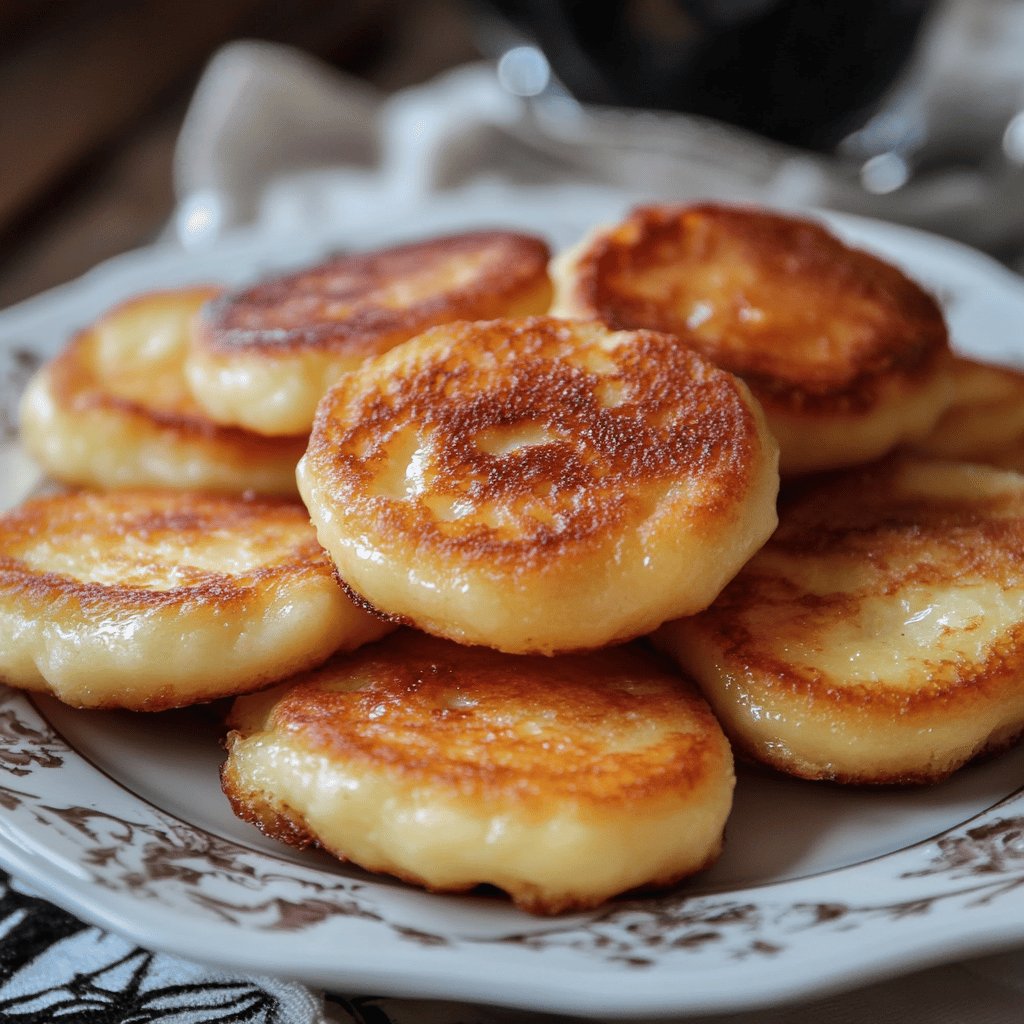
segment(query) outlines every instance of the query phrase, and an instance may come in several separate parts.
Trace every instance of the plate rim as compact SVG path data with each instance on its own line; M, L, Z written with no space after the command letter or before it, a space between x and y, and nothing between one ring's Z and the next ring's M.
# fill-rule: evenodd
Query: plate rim
M673 961L664 969L681 983L654 991L644 986L625 986L629 993L611 990L608 979L629 976L561 965L558 983L534 978L534 988L494 991L493 983L470 979L454 989L450 975L438 972L435 946L410 947L402 979L388 972L328 973L321 965L311 973L284 968L263 951L250 956L235 948L222 957L216 944L199 954L201 959L225 967L288 975L327 988L366 984L393 995L465 999L516 1008L606 1017L672 1016L743 1010L816 997L961 957L995 951L1024 941L1024 787L988 809L933 837L870 861L786 881L692 895L689 901L711 901L740 894L783 892L818 881L863 872L867 865L892 865L941 853L943 839L960 840L972 829L998 822L1000 810L1013 811L1010 843L1020 844L1007 855L1007 869L988 876L1011 886L999 904L1000 913L980 924L975 919L951 947L949 936L931 920L911 950L869 950L856 962L849 959L826 975L812 978L814 957L804 957L800 971L760 971L758 985L738 989L733 975L729 983L696 991L686 973ZM90 894L90 882L68 889L67 880L75 877L50 850L51 861L39 855L30 831L18 831L5 813L0 820L0 864L83 918L142 944L194 959L198 951L195 939L183 925L174 934L178 941L167 942L143 921L135 925L126 908L140 906L133 898ZM0 337L52 317L53 307L86 306L114 280L150 261L154 267L190 257L171 243L160 243L113 258L81 277L0 313ZM905 237L963 263L975 277L1003 290L1024 312L1024 282L992 259L957 242L915 229L827 211L806 211L840 227L876 235L883 250L888 239ZM251 228L234 231L208 253L252 247L268 250L282 239L282 232ZM33 714L46 721L27 695L0 686L0 712L15 711L31 727ZM134 801L147 802L65 744L69 753ZM556 206L580 190L546 186L531 193ZM613 202L623 207L635 198L614 190L599 189L594 202ZM433 204L443 221L445 209L461 209L467 200L451 195L446 204ZM336 237L333 232L319 232L307 240L313 249ZM257 850L248 850L250 857L289 863ZM26 778L42 777L43 766L28 766ZM573 987L584 979L591 990L583 996ZM5 768L3 738L0 734L0 769ZM181 909L166 910L178 920ZM200 827L181 822L188 829L203 831ZM153 806L158 815L174 816ZM560 930L555 924L544 935Z
M292 977L331 990L357 985L391 996L458 999L528 1010L571 1013L598 1018L657 1017L744 1010L819 997L963 956L994 952L1024 938L1024 793L1024 787L937 836L862 863L787 881L689 895L682 893L611 904L599 913L544 922L526 921L527 930L490 939L449 933L450 949L439 949L428 934L391 936L365 956L386 959L397 951L406 957L398 974L358 961L340 971L321 957L300 970L293 959L281 958L282 938L267 931L209 917L199 922L175 904L149 904L131 892L97 886L97 874L74 869L56 847L33 841L32 830L12 821L10 806L0 822L0 864L82 918L148 947L227 968ZM531 990L520 989L531 963L512 963L513 976L500 988L472 972L493 963L493 942L524 944L536 960L550 952L552 938L600 928L596 942L614 942L614 928L635 929L665 906L696 906L701 922L748 907L804 914L793 935L841 921L843 910L834 898L850 881L889 869L898 869L878 877L884 901L900 890L900 879L933 877L935 885L866 909L851 908L862 916L823 933L862 955L844 958L836 970L834 944L820 942L792 951L751 948L701 967L704 984L697 987L679 958L639 965L614 956L562 965L531 976ZM115 788L143 825L175 817L140 797L79 754L54 731L29 695L4 687L0 689L0 765L9 769L9 753L28 736L40 755L12 787L0 786L0 800L29 780L44 791L26 813L59 811L57 796L69 778L89 793ZM186 832L212 839L212 863L221 868L225 846L237 849L246 862L270 862L272 869L308 877L328 874L212 835L201 827L176 820ZM931 914L933 906L965 895L987 911L982 922L975 913L953 943ZM890 936L895 925L910 920L915 944L894 954L888 942L865 950L861 941L879 924ZM327 919L327 933L315 942L360 939L361 924ZM773 968L745 974L743 990L736 990L737 972L750 955L763 957L757 964ZM360 881L330 874L330 885L348 895L365 886ZM979 847L980 861L970 862L970 833L987 832ZM46 759L56 749L74 770L69 774ZM1006 837L1009 861L993 871L1002 849L998 837ZM132 914L146 906L156 912L149 922ZM632 987L620 983L632 977L659 985ZM45 775L57 767L55 787L45 787ZM225 952L227 939L247 940ZM97 808L99 817L121 819ZM200 860L203 850L185 851ZM963 926L962 905L955 919Z

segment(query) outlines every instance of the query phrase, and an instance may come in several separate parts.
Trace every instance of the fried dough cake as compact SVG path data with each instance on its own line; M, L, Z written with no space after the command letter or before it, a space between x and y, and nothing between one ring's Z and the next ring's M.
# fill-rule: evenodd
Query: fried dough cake
M776 522L777 448L744 384L664 334L610 331L599 324L540 317L447 325L433 329L344 377L325 397L298 473L299 487L320 537L352 593L382 613L436 635L514 653L551 653L591 648L645 634L669 618L703 609L770 534Z
M30 382L20 407L22 441L51 477L66 483L103 489L165 487L239 494L247 490L276 495L295 495L294 468L305 448L307 437L271 439L242 430L220 426L203 413L188 391L183 366L192 323L200 307L218 294L218 289L197 287L146 294L117 306L75 337L63 353L40 370Z
M674 334L718 365L742 377L763 406L772 432L779 441L782 474L796 474L858 464L879 457L900 443L926 435L941 414L948 396L948 341L943 316L935 301L896 268L868 253L847 247L820 224L754 209L708 205L639 207L623 223L598 231L555 263L555 315L598 318L616 330L645 328Z
M952 402L932 432L911 447L915 453L939 458L975 462L1024 472L1024 373L1018 370L973 362L959 357L954 362Z
M434 325L456 320L528 315L547 311L552 291L547 274L548 248L539 238L503 231L483 231L445 237L362 254L339 256L314 267L268 281L216 301L205 309L187 366L192 392L214 419L269 435L309 432L318 400L340 375Z
M921 460L896 460L813 485L780 510L780 529L704 614L666 625L655 638L698 681L737 748L772 766L801 777L859 783L912 783L938 781L982 753L1008 746L1024 730L1024 476L975 465Z
M485 882L505 890L520 908L542 914L589 908L627 889L667 885L710 864L718 856L734 783L732 753L715 719L698 693L656 655L636 645L556 658L509 656L405 631L266 692L237 700L229 719L228 758L222 773L223 786L236 814L275 838L300 847L316 844L359 865L439 891L463 891Z
M74 706L156 711L250 691L320 663L339 648L352 649L389 631L388 626L355 607L345 595L300 503L159 491L130 491L105 494L80 492L35 499L0 517L0 680L18 688L47 692Z

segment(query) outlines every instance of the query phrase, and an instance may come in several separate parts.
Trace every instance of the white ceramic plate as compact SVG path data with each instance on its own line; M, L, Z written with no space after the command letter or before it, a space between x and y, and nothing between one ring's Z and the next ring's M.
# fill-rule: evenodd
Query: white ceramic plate
M217 787L218 728L209 708L150 716L80 712L0 689L0 863L83 917L145 944L216 964L296 977L333 990L441 997L618 1018L735 1010L819 994L939 962L1024 943L1024 748L967 769L944 785L922 790L871 791L810 784L750 771L741 775L724 859L700 880L656 898L617 901L596 912L550 920L530 919L497 898L434 896L336 864L321 855L290 853L233 819ZM482 187L437 204L414 221L386 227L369 221L302 237L233 236L200 256L161 246L112 261L73 284L0 314L0 500L10 505L35 483L34 472L13 443L11 408L30 365L110 304L139 290L198 280L241 281L274 267L299 265L341 245L360 246L478 224L512 224L546 233L556 246L572 242L588 225L618 216L627 200L617 194L556 190L509 194ZM836 217L837 229L905 266L944 299L958 345L991 358L1020 362L1024 356L1024 283L992 262L953 243L890 226Z

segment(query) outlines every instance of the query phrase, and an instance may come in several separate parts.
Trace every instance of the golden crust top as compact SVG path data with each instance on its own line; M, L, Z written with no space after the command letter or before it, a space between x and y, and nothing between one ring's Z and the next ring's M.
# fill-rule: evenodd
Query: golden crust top
M50 693L72 706L157 711L256 690L322 662L333 653L381 637L389 627L355 608L343 595L330 562L317 543L304 508L297 502L225 497L178 491L130 490L104 494L81 491L40 498L0 517L0 679L13 686Z
M465 798L492 796L521 805L570 799L587 805L616 806L665 797L684 802L691 791L706 784L710 775L729 771L730 755L713 715L693 688L655 654L636 646L615 647L599 653L551 657L502 655L483 648L464 647L407 630L346 658L336 658L295 685L237 703L229 723L242 737L266 730L300 740L304 748L332 759L384 770L404 784L428 783Z
M737 381L667 336L644 331L612 335L599 325L537 317L524 320L452 324L426 332L390 358L340 381L321 404L307 459L333 503L345 505L349 515L371 517L383 535L395 530L462 559L533 569L555 555L604 541L624 522L643 522L670 489L690 492L687 529L699 531L702 519L712 521L744 500L754 465L764 458L753 417Z
M934 299L896 268L871 254L846 246L820 224L754 209L705 204L690 206L653 206L637 208L621 225L599 233L573 260L565 305L571 315L594 315L616 329L646 328L673 333L722 367L743 377L767 406L822 412L862 412L875 407L894 378L911 384L931 374L947 357L948 338L942 314Z
M334 577L333 566L316 541L305 511L299 502L158 491L126 491L106 494L65 493L32 500L0 517L0 600L13 599L41 604L55 600L70 601L83 611L117 619L122 614L201 603L229 610L260 591L273 590L282 581Z
M432 325L458 319L481 319L508 314L518 301L527 302L530 313L545 308L551 295L546 271L550 252L542 240L528 235L496 230L465 233L366 253L338 256L306 270L269 280L211 303L202 314L199 345L226 355L243 349L268 354L306 350L343 350L352 355L372 355Z

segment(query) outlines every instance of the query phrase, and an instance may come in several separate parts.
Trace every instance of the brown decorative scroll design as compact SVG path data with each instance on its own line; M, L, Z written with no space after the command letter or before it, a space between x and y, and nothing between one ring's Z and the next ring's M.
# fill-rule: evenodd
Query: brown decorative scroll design
M617 905L585 923L531 933L512 933L486 942L509 943L533 950L560 948L635 967L649 967L666 954L696 952L716 946L717 954L738 962L751 957L771 957L785 950L787 937L812 930L843 931L873 920L894 920L927 914L943 904L958 904L965 908L982 907L1024 888L1024 816L999 819L935 841L936 853L924 868L899 875L906 879L938 876L973 880L971 885L948 888L901 900L875 903L811 902L742 901L725 896L712 897L681 894L651 902L632 901Z
M917 878L944 875L957 879L966 878L979 880L979 902L990 903L1005 894L1024 887L1024 815L998 819L966 829L963 833L954 833L936 839L937 855L930 864L921 870L906 873L900 877Z
M4 705L0 690L0 770L19 777L31 774L33 768L60 768L64 762L63 755L67 749L66 745L41 718L38 724L30 724L19 717L10 703Z
M133 897L166 905L184 902L208 915L237 926L264 931L295 932L311 927L331 918L344 917L375 921L420 944L446 945L449 939L391 923L374 906L372 885L297 867L289 873L283 863L151 809L153 822L132 821L97 809L74 805L61 807L40 803L32 809L37 821L75 839L80 866L91 869L95 885L116 892L130 891Z

